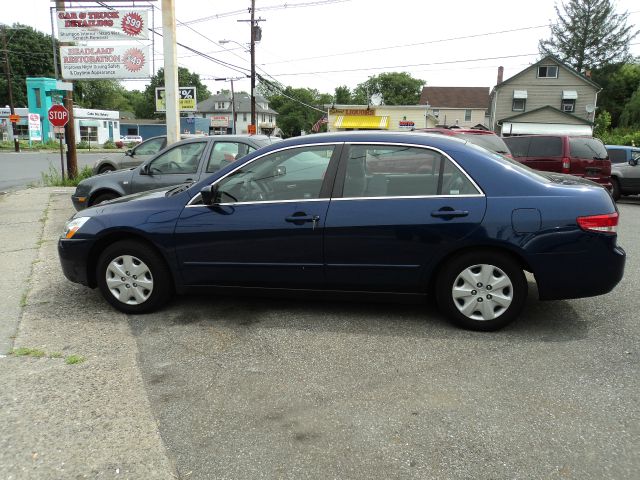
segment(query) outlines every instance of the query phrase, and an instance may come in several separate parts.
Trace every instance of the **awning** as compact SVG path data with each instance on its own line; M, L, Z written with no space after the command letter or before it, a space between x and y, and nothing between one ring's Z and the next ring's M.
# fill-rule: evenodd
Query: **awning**
M527 91L525 90L514 90L513 98L516 99L527 99Z
M562 99L574 99L574 100L578 98L577 91L571 90L563 90L562 97Z
M536 135L553 134L576 135L583 135L592 136L592 129L591 125L583 124L558 124L511 122L503 122L501 132L503 136L516 135Z
M388 129L389 120L389 116L358 116L342 115L338 116L334 124L334 127L340 129Z

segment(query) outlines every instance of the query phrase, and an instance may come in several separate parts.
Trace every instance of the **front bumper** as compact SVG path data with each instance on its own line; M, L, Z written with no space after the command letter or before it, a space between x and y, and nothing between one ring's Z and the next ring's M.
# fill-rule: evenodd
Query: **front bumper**
M95 287L95 279L88 279L88 267L89 255L93 242L81 239L69 239L61 238L58 242L58 253L63 272L66 278L72 282L81 284L86 286Z

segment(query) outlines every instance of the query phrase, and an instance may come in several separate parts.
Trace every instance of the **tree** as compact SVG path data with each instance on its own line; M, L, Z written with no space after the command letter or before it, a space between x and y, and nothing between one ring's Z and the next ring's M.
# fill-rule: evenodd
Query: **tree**
M350 104L351 100L351 92L348 87L343 85L335 88L335 93L334 102L337 104L341 104L345 105Z
M372 95L377 94L382 95L382 100L385 105L417 105L419 100L421 91L426 82L420 79L416 79L406 72L390 72L370 77L368 80L360 84L355 89L351 100L356 104L360 104L365 105L369 103Z
M84 108L123 111L133 111L133 105L131 101L131 97L123 86L117 80L80 80L74 82L74 102L78 105Z
M602 91L598 96L598 110L607 110L611 115L611 124L613 128L618 127L621 115L626 105L640 85L640 63L615 63L592 71L592 80L602 87Z
M53 57L52 37L27 26L19 24L15 24L10 27L4 27L6 35L9 64L11 70L14 107L27 107L26 77L54 77L55 71ZM0 75L0 107L9 104L7 79L5 75ZM2 57L3 66L2 70L4 74L4 58ZM55 47L59 48L56 40Z
M279 113L277 123L285 137L299 136L302 131L310 132L313 125L323 114L324 105L332 103L333 97L328 94L321 94L316 89L286 87L282 88L269 82L261 82L257 90L268 99L270 107Z
M556 2L555 9L558 20L551 27L551 38L539 41L539 49L542 54L553 54L579 72L602 67L609 64L629 59L629 45L631 40L636 37L638 31L627 25L628 11L621 14L616 14L611 0L570 0L561 2L561 9Z
M147 118L160 117L164 118L164 114L155 114L155 91L156 87L164 87L164 69L160 68L157 73L151 79L150 83L146 88L144 92L144 101L134 105L134 112L138 118ZM202 83L198 74L190 72L187 68L178 67L178 82L179 86L196 86L196 97L197 103L210 97L211 93L206 86Z
M637 129L640 128L640 87L634 93L629 100L625 106L620 118L619 126L623 127L633 127Z

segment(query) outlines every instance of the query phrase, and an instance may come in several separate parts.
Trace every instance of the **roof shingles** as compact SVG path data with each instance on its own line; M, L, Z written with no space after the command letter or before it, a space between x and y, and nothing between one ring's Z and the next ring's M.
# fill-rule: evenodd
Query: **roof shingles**
M428 104L433 108L443 108L486 109L489 107L489 87L424 87L420 97L419 104L424 105Z

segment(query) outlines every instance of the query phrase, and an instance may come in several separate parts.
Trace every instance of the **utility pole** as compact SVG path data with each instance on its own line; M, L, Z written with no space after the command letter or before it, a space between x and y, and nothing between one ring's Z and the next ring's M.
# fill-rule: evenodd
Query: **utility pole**
M10 112L12 116L15 115L12 84L11 71L9 62L8 57L8 51L6 39L6 27L2 26L2 42L4 54L4 58L6 74L7 78ZM12 134L14 142L14 148L15 152L20 152L19 138L18 137L15 122L10 122L12 126Z
M63 104L68 111L69 117L68 121L65 127L65 139L67 147L67 171L69 178L75 178L78 172L77 165L77 159L76 140L74 114L73 89L66 91L63 101ZM56 0L56 11L65 11L65 5L64 0ZM68 43L64 43L64 45L68 45Z
M261 30L258 23L265 20L261 18L255 19L255 0L251 0L251 20L238 20L238 22L250 22L250 29L251 33L250 46L251 68L251 125L254 127L249 127L249 133L257 133L256 118L255 86L255 80L256 76L255 67L255 42L261 40ZM253 128L253 132L250 130Z
M162 17L165 89L167 138L167 146L180 140L180 132L178 96L178 71L177 58L176 35L175 0L162 0Z

